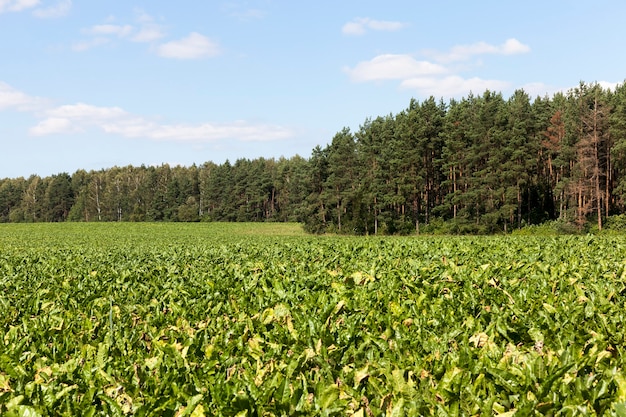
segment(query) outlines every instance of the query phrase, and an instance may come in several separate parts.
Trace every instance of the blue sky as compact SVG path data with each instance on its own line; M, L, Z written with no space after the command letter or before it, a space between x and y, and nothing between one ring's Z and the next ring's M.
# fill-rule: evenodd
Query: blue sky
M610 88L626 79L626 56L624 52L626 2L615 0L578 1L552 0L518 2L492 1L345 0L306 2L279 0L222 1L48 0L0 0L0 178L52 174L129 165L200 164L208 160L219 163L240 158L308 156L317 144L324 146L344 126L356 131L366 118L395 114L408 107L411 97L422 101L432 95L446 101L491 89L507 95L521 87L534 97L568 89L582 82L598 82Z

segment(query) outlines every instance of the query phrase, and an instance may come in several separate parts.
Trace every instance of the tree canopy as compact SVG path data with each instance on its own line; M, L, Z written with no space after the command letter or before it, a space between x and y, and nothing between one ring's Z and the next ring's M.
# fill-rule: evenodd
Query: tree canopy
M533 99L521 89L507 98L493 90L447 102L431 97L425 101L411 100L408 107L396 114L366 119L355 133L343 127L325 147L317 146L309 157L241 159L220 164L211 162L190 166L126 166L88 172L84 170L44 177L0 179L0 222L117 221L300 221L311 232L374 234L417 233L444 221L453 233L493 233L558 219L580 230L591 222L601 229L607 217L625 212L626 190L626 83L611 89L584 82L567 92Z

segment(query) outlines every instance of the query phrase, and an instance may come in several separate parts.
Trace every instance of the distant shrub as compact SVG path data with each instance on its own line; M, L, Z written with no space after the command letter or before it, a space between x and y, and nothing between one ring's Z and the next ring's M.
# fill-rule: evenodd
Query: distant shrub
M434 218L428 223L420 226L420 234L439 235L482 235L498 233L500 231L493 228L492 225L478 224L473 221L468 221L467 219L461 218L446 220L439 218Z
M626 214L616 215L607 217L605 221L605 228L612 231L619 232L626 232Z
M579 234L580 232L576 225L563 219L559 219L555 220L549 221L536 225L528 225L521 228L513 230L511 234L519 236L539 236L560 235Z

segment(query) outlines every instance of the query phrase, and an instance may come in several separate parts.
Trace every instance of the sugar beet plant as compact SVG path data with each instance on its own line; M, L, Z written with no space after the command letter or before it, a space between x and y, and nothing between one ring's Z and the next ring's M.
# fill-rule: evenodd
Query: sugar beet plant
M547 415L626 415L626 375L624 367L626 292L626 239L621 237L355 238L236 234L218 225L168 225L43 225L0 228L0 414L11 416L77 415L242 416L301 415L340 416L491 415L510 416Z

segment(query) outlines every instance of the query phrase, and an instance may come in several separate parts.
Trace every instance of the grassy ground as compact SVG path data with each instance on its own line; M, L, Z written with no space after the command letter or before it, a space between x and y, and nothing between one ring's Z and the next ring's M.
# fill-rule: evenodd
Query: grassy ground
M307 236L300 224L296 223L37 223L35 224L0 224L0 237L4 243L14 242L22 244L26 242L33 245L66 244L109 244L118 242L122 240L153 241L162 240L167 243L186 242L197 240L229 240L253 236L266 237ZM105 237L112 237L111 241Z

